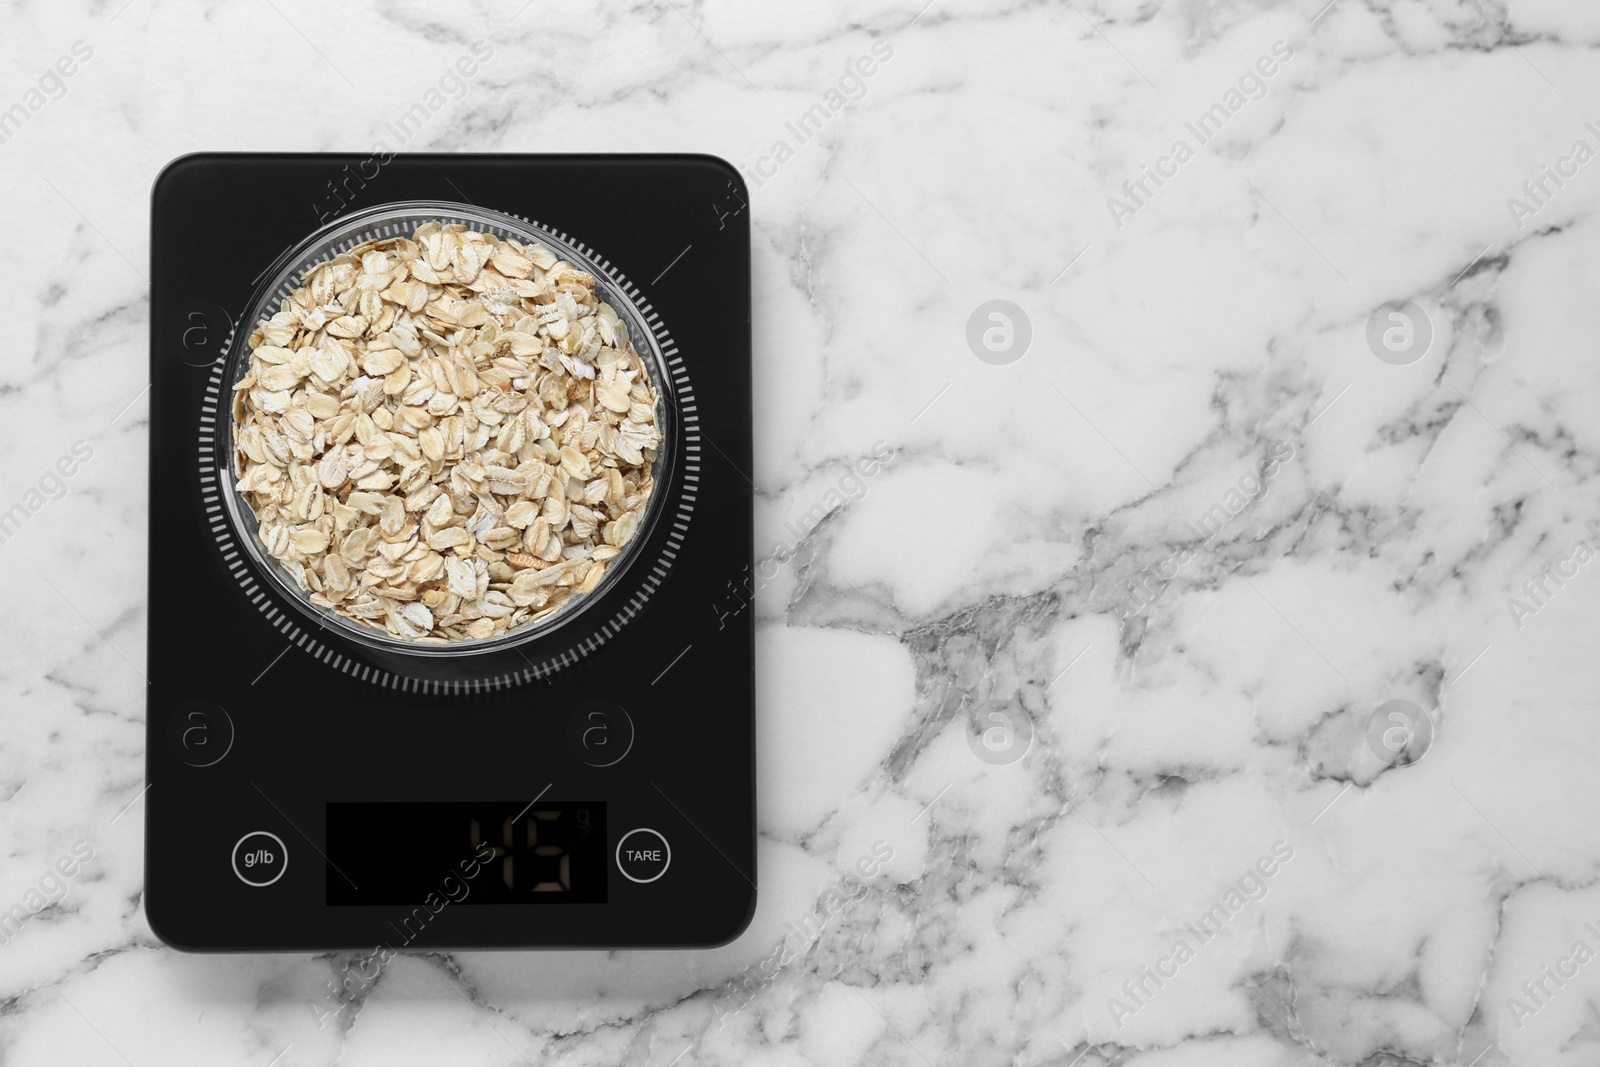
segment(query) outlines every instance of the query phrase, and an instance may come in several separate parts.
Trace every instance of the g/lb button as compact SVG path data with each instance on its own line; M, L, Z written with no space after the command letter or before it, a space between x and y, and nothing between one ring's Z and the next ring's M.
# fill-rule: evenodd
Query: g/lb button
M248 885L261 887L273 884L285 873L287 862L286 849L281 839L269 832L258 831L245 834L233 848L232 863L235 874Z
M646 828L640 828L625 834L618 844L616 855L617 866L624 876L637 883L650 883L660 878L670 865L671 853L665 838L659 832Z

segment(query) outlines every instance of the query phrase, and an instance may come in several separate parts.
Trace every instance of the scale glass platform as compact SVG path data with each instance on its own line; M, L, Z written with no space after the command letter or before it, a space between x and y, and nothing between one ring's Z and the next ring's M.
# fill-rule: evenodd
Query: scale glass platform
M732 166L708 156L379 156L202 154L171 163L153 187L146 915L164 942L188 951L717 946L741 933L756 905L752 613L728 608L752 566L750 241L745 189ZM658 460L652 509L617 576L528 638L475 651L364 639L294 595L288 574L251 544L255 526L232 488L227 441L233 351L254 326L250 310L294 286L309 249L345 247L400 209L411 217L528 228L595 275L636 325L632 341L653 368L666 438Z

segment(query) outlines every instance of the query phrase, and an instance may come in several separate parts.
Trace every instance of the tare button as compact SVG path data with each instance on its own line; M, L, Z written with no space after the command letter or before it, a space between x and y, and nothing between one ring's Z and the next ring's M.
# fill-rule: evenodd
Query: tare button
M616 861L620 871L624 876L637 883L649 883L657 880L665 874L670 864L671 856L670 848L663 836L653 829L641 828L631 831L623 836L617 846Z
M286 849L281 839L269 832L257 831L245 835L234 846L232 858L233 870L240 880L251 886L262 887L272 884L281 878L286 869L287 859Z

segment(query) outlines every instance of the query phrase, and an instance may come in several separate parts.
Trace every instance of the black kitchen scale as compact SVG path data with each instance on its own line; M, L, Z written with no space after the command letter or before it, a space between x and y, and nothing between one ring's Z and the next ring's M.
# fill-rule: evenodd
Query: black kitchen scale
M145 912L166 943L188 951L713 946L735 938L751 920L756 896L752 617L727 596L752 565L749 217L743 183L730 165L706 156L374 156L207 154L179 158L154 183L151 235L151 432ZM655 378L664 433L651 509L616 575L530 637L471 650L367 640L293 594L290 578L252 545L227 468L232 357L252 329L251 310L294 285L311 249L348 249L399 204L446 222L503 219L595 275Z

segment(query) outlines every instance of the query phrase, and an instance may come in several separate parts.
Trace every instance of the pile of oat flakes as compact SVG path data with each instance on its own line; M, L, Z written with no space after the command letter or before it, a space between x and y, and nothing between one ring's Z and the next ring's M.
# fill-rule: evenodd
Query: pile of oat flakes
M276 313L251 333L249 370L233 389L236 484L259 521L259 540L316 604L410 641L445 642L493 637L552 614L595 588L637 531L653 486L651 470L660 441L653 384L614 310L595 296L595 278L540 247L451 226L428 222L410 237L370 241L312 269Z

